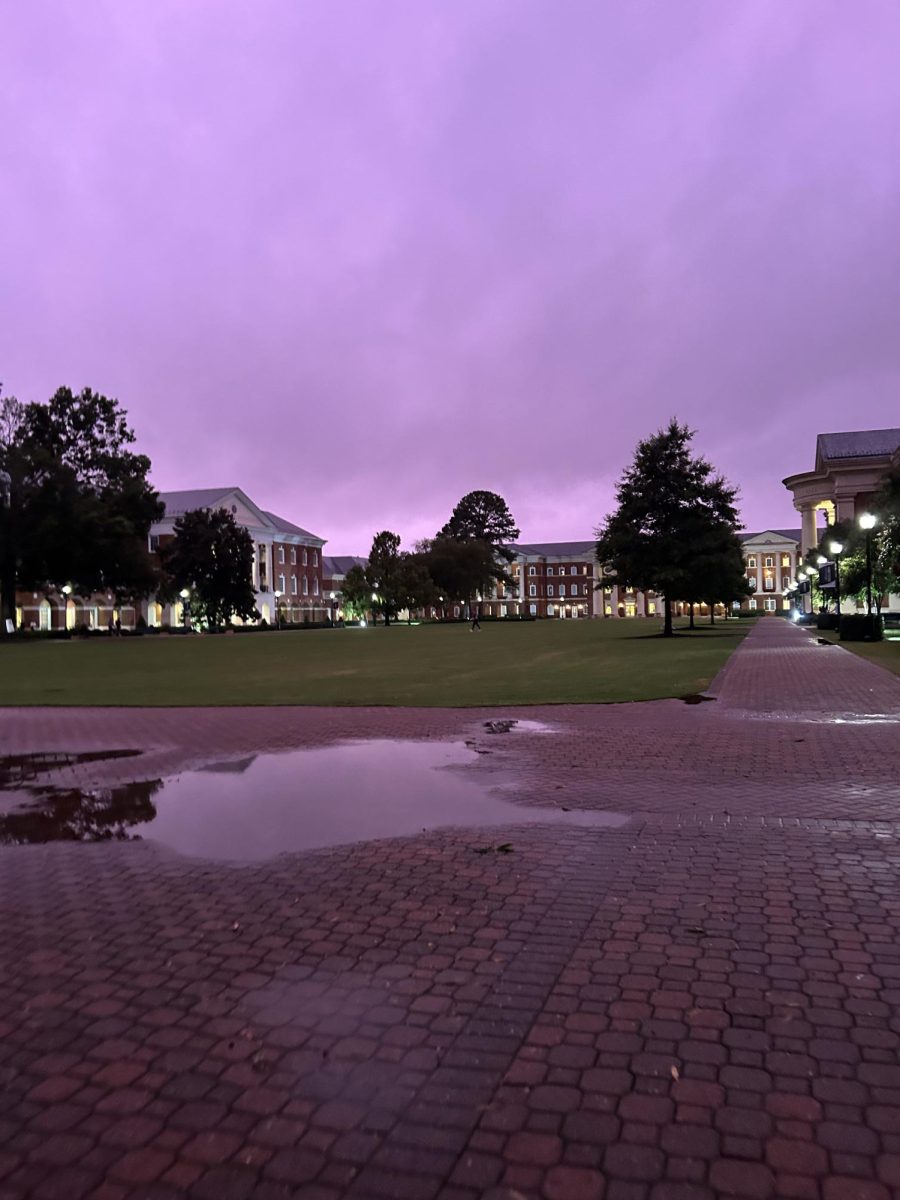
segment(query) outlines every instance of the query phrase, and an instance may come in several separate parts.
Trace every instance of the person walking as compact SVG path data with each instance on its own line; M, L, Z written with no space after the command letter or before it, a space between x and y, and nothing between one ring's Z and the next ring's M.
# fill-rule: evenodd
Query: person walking
M473 618L472 622L471 631L481 631L481 627L479 617L478 609L476 608Z

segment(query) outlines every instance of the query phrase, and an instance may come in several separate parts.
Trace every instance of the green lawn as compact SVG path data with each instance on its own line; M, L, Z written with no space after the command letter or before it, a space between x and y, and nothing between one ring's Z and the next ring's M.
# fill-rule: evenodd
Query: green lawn
M832 631L812 630L813 635L824 637L896 674L900 674L900 638L894 630L888 631L888 635L882 642L854 642L840 641L836 633Z
M659 622L638 619L487 624L479 634L463 624L331 629L209 637L151 636L127 638L0 644L0 705L370 705L459 706L631 701L675 696L703 691L747 632L751 622L734 620L669 639L659 637Z

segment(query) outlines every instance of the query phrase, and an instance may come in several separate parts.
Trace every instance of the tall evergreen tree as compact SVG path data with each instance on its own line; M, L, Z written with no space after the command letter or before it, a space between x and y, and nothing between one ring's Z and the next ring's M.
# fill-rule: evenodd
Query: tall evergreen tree
M638 443L631 466L627 468L617 486L617 508L597 531L597 560L613 570L619 584L657 592L664 597L664 636L672 636L672 602L700 594L694 560L699 542L708 546L737 528L736 492L703 458L691 455L692 430L673 419L666 428Z
M506 566L515 556L507 547L519 537L520 532L504 498L496 493L478 489L466 494L456 505L450 518L434 540L434 553L440 561L437 571L454 580L454 589L447 589L451 596L465 575L470 575L469 589L464 596L453 597L469 603L476 594L484 595L495 582L512 583ZM456 543L460 548L456 549L446 543ZM432 576L438 583L438 578L432 569Z

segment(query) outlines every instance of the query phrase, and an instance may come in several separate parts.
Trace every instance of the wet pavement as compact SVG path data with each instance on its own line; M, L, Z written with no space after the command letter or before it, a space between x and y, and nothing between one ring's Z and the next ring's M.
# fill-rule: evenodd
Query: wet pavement
M844 650L824 650L802 632L774 619L759 622L709 692L718 703L539 708L529 712L374 710L39 711L0 713L0 752L20 760L7 769L3 821L55 794L74 830L96 828L100 842L0 846L0 1199L5 1200L388 1200L712 1200L716 1197L887 1200L900 1192L900 682ZM199 808L292 758L330 764L298 787L258 778L262 806L270 789L296 815L298 797L318 823L347 785L341 771L361 740L418 745L420 784L377 810L378 840L278 852L237 864L166 845L151 832L177 789L196 785ZM143 779L154 818L130 821L109 797ZM485 812L495 803L513 808L509 825L444 823L445 809ZM422 829L397 837L397 813L406 821L424 794ZM600 814L601 828L566 826L565 813ZM35 764L22 757L51 750L67 759ZM253 839L239 820L227 851ZM605 812L629 816L627 824L603 825ZM259 826L277 827L277 804Z
M58 768L86 762L97 763L137 756L137 752L20 756L0 760L0 778L8 781L0 793L0 844L20 845L60 840L97 841L148 838L184 855L235 862L260 861L287 853L386 838L409 836L448 827L479 829L529 823L554 823L563 827L614 828L627 824L628 815L554 805L523 808L503 796L517 792L514 773L498 778L473 771L479 752L474 743L377 739L317 748L256 755L214 763L167 779L139 780L106 788L56 786L46 780ZM514 720L487 732L510 732Z

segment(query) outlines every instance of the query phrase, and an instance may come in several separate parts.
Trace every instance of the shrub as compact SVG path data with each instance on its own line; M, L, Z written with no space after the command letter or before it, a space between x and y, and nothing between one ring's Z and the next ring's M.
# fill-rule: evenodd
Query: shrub
M834 630L839 628L839 620L836 614L832 613L822 612L817 615L816 624L818 629L827 630Z
M840 639L848 641L880 641L883 637L883 620L875 615L859 614L842 616L840 623Z

